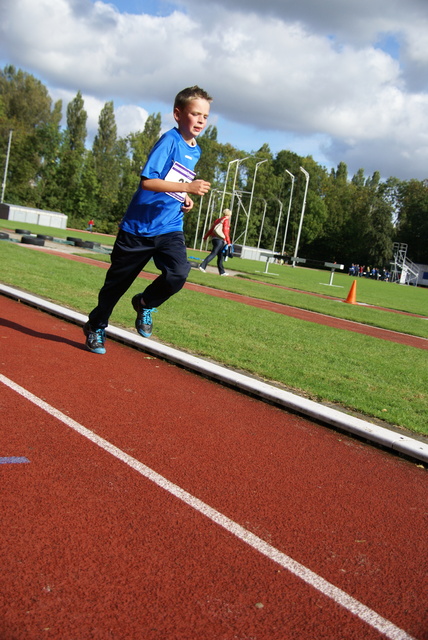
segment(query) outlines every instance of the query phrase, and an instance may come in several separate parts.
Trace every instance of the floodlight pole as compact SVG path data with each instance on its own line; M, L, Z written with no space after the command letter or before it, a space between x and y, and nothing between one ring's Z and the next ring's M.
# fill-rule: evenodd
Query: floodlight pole
M291 210L291 206L293 194L294 185L295 177L290 171L286 170L286 171L290 176L292 180L291 190L290 195L288 210L286 225L285 229L283 242L282 249L282 255L284 255L285 251L285 246L288 229L290 214Z
M5 202L4 201L4 197L7 179L7 175L9 162L10 154L11 143L13 130L11 129L9 132L8 146L7 150L6 161L4 172L4 176L2 186L1 199L1 203Z
M194 246L193 248L196 249L197 242L197 238L202 209L203 199L204 196L202 195L200 199L200 205L199 207L197 220L195 233Z
M210 225L212 211L214 207L213 202L214 198L216 197L219 190L213 188L210 192L209 197L205 219L202 234L200 244L200 250L202 250L203 244L203 237L205 234L206 228Z
M246 246L246 242L247 236L250 216L255 186L257 172L260 165L268 161L268 159L266 159L256 163L251 193L249 206L247 219L245 232L242 247Z
M283 208L283 204L277 197L276 199L280 206L280 208L276 230L273 246L272 251L275 252L275 248L277 240L279 229L281 219L282 215Z
M234 159L229 162L226 174L224 186L222 196L220 210L221 213L223 210L224 202L227 188L227 184L230 170L232 164L237 163L239 167L239 159Z
M241 159L238 159L236 167L234 179L232 187L232 193L231 204L230 208L233 212L233 205L234 201L236 184L239 172L239 170L240 164L252 156L248 156Z
M300 237L302 226L305 209L309 180L309 175L307 171L300 166L300 170L304 173L306 179L306 183L303 202L300 220L297 239L294 254L294 258L298 258L298 252ZM292 261L292 266L295 267L296 263L296 259Z
M250 158L252 156L247 156L238 160L235 173L232 189L231 203L230 208L233 213L236 191L236 184L239 173L239 168L241 163ZM238 215L236 215L235 218L234 230L232 238L233 243L235 235L236 232ZM238 214L239 212L240 204L238 201Z
M262 199L264 202L264 208L261 225L258 242L257 246L257 250L260 246L261 240L265 218L267 207L267 202L263 197Z

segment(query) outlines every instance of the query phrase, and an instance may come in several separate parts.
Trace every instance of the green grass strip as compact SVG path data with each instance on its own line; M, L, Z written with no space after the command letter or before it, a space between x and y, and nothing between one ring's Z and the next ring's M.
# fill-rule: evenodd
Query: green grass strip
M308 322L297 320L283 315L185 289L166 303L155 317L155 336L163 342L279 384L315 400L327 402L371 418L377 418L428 436L427 420L428 410L428 372L426 351ZM105 269L72 261L12 243L2 242L0 246L0 272L2 281L86 314L95 306L98 292L104 281ZM139 279L117 305L111 319L112 324L129 328L134 326L135 314L130 303L131 296L145 288L146 282ZM192 271L192 279L212 284L216 280L229 287L234 280ZM251 282L238 281L236 286L252 286ZM273 288L255 283L265 292ZM342 308L355 307L335 302Z

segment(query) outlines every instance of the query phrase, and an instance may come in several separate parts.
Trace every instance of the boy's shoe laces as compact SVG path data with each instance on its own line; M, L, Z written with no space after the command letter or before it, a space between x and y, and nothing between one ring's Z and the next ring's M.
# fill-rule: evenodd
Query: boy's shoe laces
M152 334L153 323L151 314L157 312L157 308L147 308L141 306L141 295L136 295L132 300L132 304L134 308L137 313L137 317L135 322L135 326L138 333L144 337L149 338Z
M153 308L154 309L144 308L142 310L142 322L145 324L152 324L152 320L151 315L152 311L157 313L157 309Z
M84 326L83 330L86 337L86 346L91 352L99 354L103 354L107 351L104 346L105 340L105 330L101 328L93 330L88 321Z
M139 334L147 338L151 336L153 327L152 316L151 314L157 312L157 308L141 308L141 310L137 317L136 322L136 328Z

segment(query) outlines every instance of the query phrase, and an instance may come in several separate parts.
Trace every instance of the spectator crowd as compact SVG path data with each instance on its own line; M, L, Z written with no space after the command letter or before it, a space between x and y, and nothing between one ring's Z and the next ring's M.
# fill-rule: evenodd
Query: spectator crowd
M355 277L364 277L374 279L372 280L390 281L391 274L386 268L380 269L376 267L371 267L352 263L348 271L348 275Z

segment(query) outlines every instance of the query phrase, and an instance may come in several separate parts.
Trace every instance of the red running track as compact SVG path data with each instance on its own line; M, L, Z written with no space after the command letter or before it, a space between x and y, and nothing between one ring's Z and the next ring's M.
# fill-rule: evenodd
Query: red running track
M81 328L7 298L1 298L0 358L2 419L0 429L2 518L0 592L0 640L76 640L118 638L122 640L354 640L384 638L427 638L427 476L424 468L364 444L110 340L106 356L95 356L84 349ZM12 463L12 457L26 458L28 463Z

